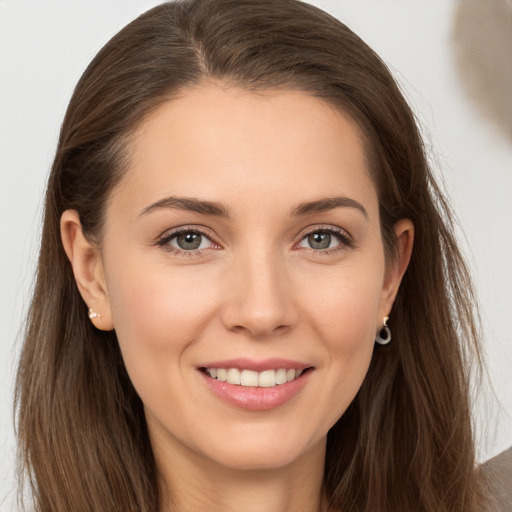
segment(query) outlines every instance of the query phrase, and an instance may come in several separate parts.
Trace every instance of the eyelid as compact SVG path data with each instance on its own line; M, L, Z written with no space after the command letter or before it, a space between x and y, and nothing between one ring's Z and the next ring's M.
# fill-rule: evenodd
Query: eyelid
M185 225L169 229L165 231L155 239L155 244L173 253L180 255L192 256L201 254L208 249L221 249L222 247L219 243L215 241L216 236L212 236L211 230L203 226L193 225ZM328 254L350 248L354 248L356 244L348 231L338 226L320 224L306 227L300 234L297 242L294 243L293 248L308 251L317 254ZM198 233L208 239L214 247L191 250L182 250L169 244L170 240L184 233L190 232ZM336 247L324 249L300 248L298 246L305 238L315 232L326 232L335 236L340 242Z
M180 226L173 228L167 230L157 237L155 241L155 245L160 246L169 251L177 254L190 256L199 254L208 249L220 249L221 247L214 239L210 230L202 226L192 225L186 225L184 226ZM183 233L190 233L190 232L202 235L210 241L214 247L209 247L205 249L184 250L170 245L169 241Z
M327 254L348 248L354 248L355 244L354 240L350 233L344 229L337 226L329 225L315 225L309 227L302 231L297 242L293 245L296 247L307 237L313 233L320 232L326 232L337 237L340 242L338 246L331 248L324 249L300 248L318 254Z

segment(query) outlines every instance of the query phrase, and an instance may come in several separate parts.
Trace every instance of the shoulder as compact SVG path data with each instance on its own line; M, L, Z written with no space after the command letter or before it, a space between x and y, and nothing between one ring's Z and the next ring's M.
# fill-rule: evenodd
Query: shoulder
M489 486L493 503L491 508L492 512L512 512L512 447L485 463L481 467L482 473Z

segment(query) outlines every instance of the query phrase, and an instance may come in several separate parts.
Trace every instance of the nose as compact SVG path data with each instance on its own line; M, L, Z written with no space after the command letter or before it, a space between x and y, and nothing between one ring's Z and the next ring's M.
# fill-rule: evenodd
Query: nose
M229 278L225 281L229 288L225 292L225 300L222 316L223 325L229 330L245 334L251 337L260 339L289 331L297 323L298 315L294 300L293 281L285 263L277 256L270 251L261 252L257 253L253 251L250 255L246 255L237 259L229 271Z

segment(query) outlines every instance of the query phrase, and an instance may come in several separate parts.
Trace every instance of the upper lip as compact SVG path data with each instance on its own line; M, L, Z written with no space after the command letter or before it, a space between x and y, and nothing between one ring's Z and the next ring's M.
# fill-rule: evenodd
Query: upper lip
M220 368L231 369L229 368L245 369L260 372L267 370L278 369L290 369L303 370L312 366L309 364L288 359L278 358L272 358L261 360L256 360L245 358L236 358L234 359L213 361L198 365L199 368Z

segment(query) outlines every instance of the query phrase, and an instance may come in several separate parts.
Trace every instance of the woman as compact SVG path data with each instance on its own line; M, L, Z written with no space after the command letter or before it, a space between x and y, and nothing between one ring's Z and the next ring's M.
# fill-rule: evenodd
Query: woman
M468 395L468 364L478 353L470 279L452 235L449 210L429 170L412 113L381 60L347 27L314 7L294 1L194 0L158 6L128 25L99 52L77 85L63 124L48 188L38 275L18 377L18 428L22 457L30 476L37 511L143 510L248 510L467 511L484 509L484 491L475 464Z

